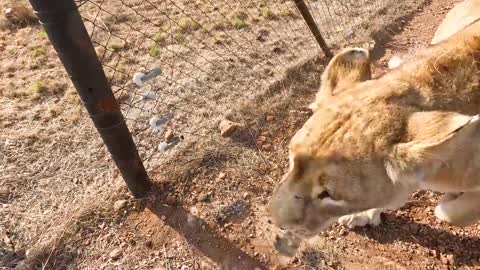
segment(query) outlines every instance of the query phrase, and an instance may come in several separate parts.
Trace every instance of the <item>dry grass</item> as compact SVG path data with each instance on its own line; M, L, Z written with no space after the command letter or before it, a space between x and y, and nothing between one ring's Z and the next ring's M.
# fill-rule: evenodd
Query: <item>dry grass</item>
M261 10L261 15L266 19L275 19L276 17L276 16L272 10L268 7L263 7Z
M199 23L195 21L190 18L180 18L180 20L178 22L179 27L182 32L189 32L197 30L201 27Z
M2 5L4 12L4 17L0 19L0 30L5 31L9 29L14 29L20 27L25 27L29 25L36 24L38 23L38 18L34 15L32 10L29 4L25 1L15 1L11 0L13 1L8 1Z
M163 5L161 10L173 17L169 20L154 8L135 0L127 0L136 11L146 16L142 18L118 1L107 1L102 8L109 11L121 10L117 17L100 11L95 27L87 23L87 30L93 34L98 56L102 58L106 71L128 117L130 127L153 180L166 187L160 198L172 195L187 208L197 207L199 214L215 235L231 241L230 246L240 247L253 257L258 244L252 244L245 235L255 235L259 223L252 214L264 215L257 207L263 204L282 170L286 140L309 114L302 109L317 89L322 63L311 61L287 70L290 64L317 54L315 44L293 6L269 1L269 8L258 8L257 2L227 1L228 5L194 2L212 18L207 18L189 1L181 1L184 12L170 5ZM157 267L164 261L166 269L181 269L182 265L200 263L216 265L209 258L192 248L181 234L156 219L140 219L149 213L132 202L124 213L112 212L114 200L128 199L124 185L85 110L48 42L45 32L32 21L12 25L8 20L0 39L1 56L0 61L0 151L3 155L0 166L0 195L0 264L10 266L22 261L26 264L51 269L77 268L81 269L123 267L131 269L139 265L145 269ZM146 125L153 114L162 115L168 112L175 112L175 120L170 128L185 138L176 148L164 154L156 150L164 135L153 133ZM131 87L131 78L134 72L145 71L159 66L168 81L157 81L154 89L158 96L155 103L142 103L141 94L146 90ZM216 121L225 116L244 125L230 140L217 137ZM98 11L96 6L86 3L80 9L84 17L94 20ZM124 249L123 258L113 262L108 254L114 246ZM249 214L236 224L229 213L241 213ZM199 202L200 193L206 193L209 203ZM222 222L226 226L220 226L215 213L223 213ZM258 142L258 137L266 135L272 142ZM0 0L3 10L13 2ZM200 18L201 27L190 18ZM146 42L145 36L152 37L155 42ZM275 121L265 121L267 115L274 117ZM257 259L268 262L261 253ZM193 265L190 269L209 269ZM147 240L154 241L152 249ZM277 138L271 134L283 134Z

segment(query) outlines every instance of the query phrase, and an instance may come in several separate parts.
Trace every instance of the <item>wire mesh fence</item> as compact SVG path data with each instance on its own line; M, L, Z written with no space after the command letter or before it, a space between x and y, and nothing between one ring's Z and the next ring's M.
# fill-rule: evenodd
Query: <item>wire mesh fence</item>
M168 152L218 134L217 124L231 108L264 92L294 64L306 58L312 58L320 54L319 47L292 1L255 0L251 1L233 0L163 0L85 0L77 2L86 27L134 138L147 167L157 162ZM388 19L404 14L411 9L389 0L365 0L361 1L339 0L333 1L315 0L306 2L328 45L334 47L340 44L358 45L370 39L370 32L379 27L378 18L382 15ZM404 7L400 14L395 7Z

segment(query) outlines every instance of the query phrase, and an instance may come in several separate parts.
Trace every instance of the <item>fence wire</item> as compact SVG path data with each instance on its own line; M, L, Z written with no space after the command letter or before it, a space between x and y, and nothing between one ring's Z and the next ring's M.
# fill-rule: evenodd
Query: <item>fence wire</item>
M89 34L138 147L147 167L152 158L159 159L168 149L176 148L185 140L195 141L218 134L217 123L222 116L241 101L250 99L263 92L293 64L305 58L311 58L322 53L292 0L254 0L248 1L236 0L83 0L77 3ZM397 4L391 0L311 0L306 2L328 45L335 46L340 43L359 44L368 40L370 32L379 25L378 16L388 14L398 17L416 7ZM163 142L166 133L174 131L175 136Z

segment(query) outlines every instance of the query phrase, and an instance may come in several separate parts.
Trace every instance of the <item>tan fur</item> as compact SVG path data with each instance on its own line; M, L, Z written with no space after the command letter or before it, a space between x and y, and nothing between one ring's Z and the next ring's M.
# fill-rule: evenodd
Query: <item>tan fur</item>
M371 65L368 50L360 48L346 48L335 55L329 63L322 75L320 88L316 96L316 100L308 107L314 111L317 109L318 105L323 99L331 97L340 93L343 89L347 89L357 83L371 79Z
M379 224L381 210L399 208L416 189L429 189L445 192L465 192L440 203L436 210L437 218L462 227L480 220L480 211L471 205L480 205L480 196L472 196L480 191L480 120L476 115L480 114L480 21L465 28L439 43L419 52L410 60L405 62L398 68L375 80L348 82L339 93L327 98L317 98L315 112L291 140L289 148L290 156L290 170L275 190L268 205L271 216L276 224L301 236L309 237L325 229L337 220L347 225ZM328 72L323 81L331 90L339 79ZM328 64L333 71L335 62Z

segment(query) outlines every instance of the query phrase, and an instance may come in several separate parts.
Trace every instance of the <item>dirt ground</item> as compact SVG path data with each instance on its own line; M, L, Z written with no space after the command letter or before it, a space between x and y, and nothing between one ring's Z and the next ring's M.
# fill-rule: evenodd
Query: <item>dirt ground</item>
M319 77L325 64L300 17L289 11L295 7L283 2L271 11L242 3L220 5L217 16L201 22L201 28L194 23L216 8L208 1L178 1L177 5L166 5L160 9L132 0L133 8L125 7L124 1L91 1L99 5L83 4L80 9L95 43L95 48L105 67L156 189L147 200L136 200L130 196L103 146L40 26L32 21L12 28L2 22L0 38L0 269L24 268L51 269L403 269L480 269L480 225L459 229L439 222L432 213L439 194L418 191L403 209L383 215L384 223L378 227L349 230L341 226L336 226L288 254L273 243L278 230L271 224L264 208L273 188L286 169L286 147L290 138L311 113L306 108L319 86ZM458 0L432 0L422 4L404 4L413 10L398 18L394 17L380 29L373 29L375 70L376 77L385 72L386 63L393 53L406 53L427 45L440 21ZM319 15L350 9L335 9L321 1L313 1L308 3L319 24L326 29L328 43L355 44L359 39L351 31L362 25L362 20L341 28ZM156 148L165 135L152 132L148 124L153 115L163 116L173 112L174 116L166 128L182 141L164 154ZM136 71L147 71L160 66L164 75L145 87L134 87L130 76ZM224 117L243 124L229 139L218 137L216 126L218 117ZM209 5L202 15L182 12L201 3ZM162 11L175 17L176 26L162 21ZM164 26L161 31L139 30L142 23L151 27ZM12 5L12 1L0 0L2 11ZM363 1L377 8L383 1ZM142 8L143 18L139 19L135 4ZM153 102L144 98L154 92ZM214 89L232 89L227 94ZM206 54L214 46L217 54ZM255 50L248 46L249 41L256 45ZM274 20L271 12L282 18ZM229 106L238 100L239 106Z

